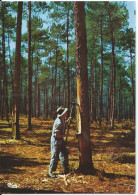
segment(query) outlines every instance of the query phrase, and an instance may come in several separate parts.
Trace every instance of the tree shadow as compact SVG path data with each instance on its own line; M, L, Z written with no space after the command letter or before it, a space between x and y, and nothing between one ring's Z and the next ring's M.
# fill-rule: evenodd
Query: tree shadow
M102 175L107 178L112 179L118 178L127 177L128 179L132 179L135 180L135 176L125 175L118 174L114 173L110 173L102 172Z
M55 193L53 194L58 193L59 193L61 192L56 192L53 190L34 190L27 188L18 188L20 189L16 188L8 188L4 187L6 188L1 188L0 191L0 193L4 194L2 193L7 193L22 194L46 194L53 193L51 194Z
M19 173L24 171L17 167L21 167L23 166L27 167L44 165L48 165L49 164L46 162L41 163L36 161L38 160L34 158L24 158L20 156L16 155L7 154L7 153L0 152L0 173L7 174L13 173L15 174L19 174Z
M10 136L11 134L11 132L9 131L4 130L0 130L0 135L3 136ZM7 126L7 128L8 128L8 127Z

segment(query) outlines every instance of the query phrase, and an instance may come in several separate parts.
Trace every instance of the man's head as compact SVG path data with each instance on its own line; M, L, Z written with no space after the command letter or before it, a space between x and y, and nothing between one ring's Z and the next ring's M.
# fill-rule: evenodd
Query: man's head
M62 106L58 108L57 111L57 116L61 118L66 118L67 116L67 114L68 108L63 108Z

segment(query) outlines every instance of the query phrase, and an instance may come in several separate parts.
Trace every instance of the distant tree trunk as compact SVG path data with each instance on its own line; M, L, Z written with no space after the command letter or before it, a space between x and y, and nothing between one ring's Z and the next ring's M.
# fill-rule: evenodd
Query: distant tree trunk
M132 121L134 119L135 122L135 95L134 86L135 88L134 83L133 72L132 59L132 54L130 50L130 56L131 70L131 76L132 90L132 96L133 100L132 113Z
M121 75L119 75L119 100L118 113L118 123L122 122L121 121Z
M92 49L92 53L91 68L91 113L90 111L91 115L90 113L90 120L92 124L94 119L94 118L93 114L94 116L94 85L93 87L94 83L94 71L93 73L94 66L94 45Z
M49 79L48 79L46 87L46 118L48 118L49 112L49 101L48 97L49 87Z
M6 67L5 54L6 50L5 52L5 23L4 12L2 8L2 46L3 54L2 52L3 60L3 74L4 72L3 77L3 92L4 92L3 96L4 94L3 99L3 109L4 107L3 111L5 112L6 120L9 121L9 113L8 102L8 98L7 83L7 76ZM3 116L3 113L2 114Z
M64 103L63 101L64 107L66 107L66 101L67 103L66 98L66 81L65 77L66 79L66 74L64 66L64 63L63 66L63 72L64 76L63 81L63 95L64 101L63 99Z
M35 67L35 80L34 93L34 115L36 118L37 114L36 115L37 111L36 113L37 108L36 110L37 97L37 89L36 91L37 87L37 67Z
M97 122L97 76L96 65L96 61L95 64L95 68L94 81L94 87L93 91L94 103L94 109L93 107L94 111L93 116L93 120Z
M101 22L100 27L101 25L100 29L101 27L101 73L100 84L100 88L99 103L99 124L101 127L101 119L102 121L101 117L102 119L103 107L103 28L102 30L103 26L102 28L103 24L102 17L101 15Z
M12 134L13 138L18 139L20 139L19 122L19 115L20 99L20 71L21 55L21 34L22 18L22 12L23 2L18 2L18 8L17 25L16 41L16 45L15 60L15 65L14 82L14 93L13 110L13 117Z
M28 130L31 130L32 128L31 123L32 107L32 70L31 55L31 2L28 2L29 10L29 14L28 29L28 102L27 100L28 106L27 105L28 109L27 112L28 114Z
M91 145L90 138L89 116L89 108L88 87L88 79L87 58L87 45L86 32L85 15L84 2L74 2L75 25L76 48L76 61L77 91L77 104L79 105L79 109L77 109L77 122L79 133L80 133L78 143L79 141L79 147L80 157L79 155L80 160L79 164L79 168L81 172L87 172L91 170L93 170L92 157Z
M60 70L59 72L59 107L60 105Z
M0 64L0 112L1 118L3 121L2 114L2 98L3 100L2 96L3 92L2 94L2 68Z
M58 61L57 63L58 57L58 38L57 36L57 40L56 53L56 59L55 68L55 72L54 85L54 90L53 103L53 116L54 114L55 113L57 104L56 99L56 95L57 91L56 87L57 73L57 65Z
M38 57L38 52L37 55L37 69L36 82L36 88L37 94L36 92L37 95L36 96L37 102L36 100L37 105L36 109L37 109L36 113L36 117L39 118L40 114L40 92L39 79L38 68L39 64Z
M69 27L69 10L68 8L67 19L67 74L68 88L68 113L70 116L70 73L68 60L69 54L69 39L68 41L69 37L68 35Z
M111 108L110 110L111 104L111 66L110 68L110 78L108 80L108 106L107 111L108 109L108 115L107 120L110 121L110 114Z
M9 56L10 66L10 70L11 84L12 90L10 103L11 103L10 109L10 113L12 111L13 103L13 88L14 84L13 81L14 83L13 78L13 69L11 60L10 47L10 33L8 33L8 42Z
M64 87L63 91L64 95L63 93L64 97L64 107L66 107L66 82L64 77Z
M53 106L54 92L54 85L53 72L53 66L52 68L52 76L51 81L52 79L51 92L51 115L53 115Z
M115 40L113 30L112 18L111 17L110 2L108 2L108 7L109 21L111 36L112 50L112 54L111 69L111 84L110 88L111 92L111 110L110 115L111 113L110 117L111 126L112 130L114 127L114 123L115 107L115 50L114 52L115 44Z

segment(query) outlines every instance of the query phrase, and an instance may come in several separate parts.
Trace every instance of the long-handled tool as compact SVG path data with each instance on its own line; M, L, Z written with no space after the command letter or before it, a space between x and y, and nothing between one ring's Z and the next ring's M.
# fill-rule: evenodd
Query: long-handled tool
M70 117L72 117L73 105L73 103L71 107ZM68 129L67 130L67 134L69 134L69 131L71 122L69 122ZM66 137L66 141L67 143L67 138L69 137Z

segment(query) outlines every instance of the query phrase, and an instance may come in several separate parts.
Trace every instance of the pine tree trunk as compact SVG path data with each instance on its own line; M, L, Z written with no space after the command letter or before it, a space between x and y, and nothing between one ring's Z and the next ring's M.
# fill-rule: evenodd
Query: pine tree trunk
M77 103L79 108L77 110L77 123L79 135L78 143L79 147L79 151L80 155L79 156L80 160L79 164L79 168L81 172L87 172L91 170L93 170L92 157L91 145L90 138L89 116L89 108L88 87L88 79L87 58L87 45L86 32L85 15L84 2L74 2L75 23L75 27L76 47L76 61L77 91Z
M118 123L122 122L121 121L121 75L119 75L119 100L118 113Z
M39 81L38 68L39 65L38 64L39 63L38 60L38 52L37 54L37 70L36 83L36 88L37 94L36 92L37 95L36 96L37 102L36 100L37 105L36 110L37 108L36 113L36 117L39 118L40 114L40 94Z
M70 116L70 73L68 60L69 54L69 40L68 39L69 39L68 35L69 27L69 10L68 8L67 18L67 74L68 88L68 113Z
M66 107L66 82L64 78L64 89L63 94L64 92L63 96L64 94L64 107Z
M2 115L2 68L0 64L0 112L1 118L3 121L2 117L3 113Z
M94 87L93 91L94 103L94 109L93 120L97 122L97 98L98 100L97 95L97 76L96 65L96 61L95 64L95 68L94 81Z
M13 78L13 69L11 60L10 47L10 35L9 34L11 33L8 33L8 44L9 54L10 68L11 84L12 90L12 91L10 103L11 104L10 109L10 113L12 111L13 103L13 88L14 84L13 81L14 83Z
M20 71L21 55L21 34L22 18L22 12L23 2L18 2L18 8L17 25L16 42L16 46L15 61L15 65L14 82L14 94L13 111L13 117L12 134L13 138L18 139L20 139L19 122L19 115L20 99Z
M60 105L60 70L59 72L59 107Z
M36 74L35 79L34 93L34 114L35 118L37 115L36 112L37 114L36 110L38 109L36 109L37 95L37 89L36 91L37 87L37 68L35 68L35 76Z
M101 119L102 121L101 117L102 119L103 107L103 33L102 26L103 26L102 22L103 24L102 17L101 15L101 73L100 84L100 88L99 103L99 124L101 127Z
M58 63L57 65L58 61L57 63L58 57L58 36L57 39L56 54L56 59L55 68L55 72L54 85L54 90L53 103L53 116L56 110L57 103L56 99L57 91L56 85L57 81L56 83L57 77L57 67Z
M110 6L110 2L108 2L108 8L109 20L110 30L111 36L112 50L112 54L111 69L111 84L110 88L111 92L111 103L110 118L111 126L112 130L114 128L114 124L115 110L115 50L114 52L115 45L115 41L114 37L113 28L111 14Z
M94 95L94 85L93 87L94 83L94 71L93 73L94 65L94 50L93 52L94 48L93 46L92 50L92 54L91 67L91 110L90 114L91 112L90 116L90 120L92 124L94 119L93 115L94 113L93 114L94 110L94 97L93 99Z
M27 103L28 101L28 107L27 105L28 109L28 130L31 130L32 128L31 123L32 107L32 70L31 55L31 2L28 2L29 10L29 15L28 30L28 99Z
M2 8L2 48L3 54L2 52L3 60L3 74L4 72L3 77L3 93L4 91L3 96L4 94L3 99L3 111L5 112L6 120L9 121L9 113L8 102L8 98L7 83L7 73L6 68L5 55L5 51L6 53L5 48L5 23L4 12Z
M48 78L46 89L46 117L48 120L49 110L49 101L48 97L49 87L49 80Z
M130 50L130 55L131 69L131 77L132 91L133 104L132 109L132 122L134 120L135 122L135 97L134 84L133 72L132 61L132 55Z

